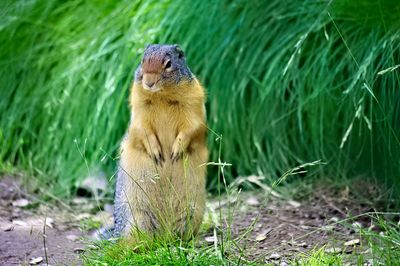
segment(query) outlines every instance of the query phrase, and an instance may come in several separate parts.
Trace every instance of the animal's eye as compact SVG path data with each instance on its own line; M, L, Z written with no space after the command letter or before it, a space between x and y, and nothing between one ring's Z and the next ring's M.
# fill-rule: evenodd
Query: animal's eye
M168 61L165 65L165 69L167 69L171 68L172 64L171 65L171 61Z

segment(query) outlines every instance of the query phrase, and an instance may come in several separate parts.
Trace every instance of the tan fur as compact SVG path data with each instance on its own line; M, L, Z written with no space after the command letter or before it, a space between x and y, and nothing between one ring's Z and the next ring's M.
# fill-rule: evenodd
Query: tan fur
M208 157L208 151L206 145L206 127L204 103L205 99L204 90L196 78L191 79L185 79L174 85L164 85L161 90L154 92L144 89L141 81L134 83L131 90L130 101L132 116L127 136L121 145L121 151L120 168L126 173L123 191L130 210L129 221L131 225L125 229L124 235L129 235L133 238L136 234L131 230L136 228L141 231L153 232L158 235L169 234L184 238L188 238L196 234L202 221L204 210L206 193L205 188L206 164Z

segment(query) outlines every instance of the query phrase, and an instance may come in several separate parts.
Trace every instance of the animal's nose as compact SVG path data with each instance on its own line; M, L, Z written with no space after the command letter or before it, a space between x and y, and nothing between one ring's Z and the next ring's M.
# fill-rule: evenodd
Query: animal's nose
M146 82L146 84L145 82L146 86L148 86L150 88L156 83L154 82Z

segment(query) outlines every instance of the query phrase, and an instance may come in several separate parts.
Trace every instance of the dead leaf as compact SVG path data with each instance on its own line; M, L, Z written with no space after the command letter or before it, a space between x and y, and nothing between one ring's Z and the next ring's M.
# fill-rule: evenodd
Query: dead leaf
M112 221L112 215L109 213L105 211L101 211L97 213L96 214L96 215L92 217L92 220L95 221L99 222L103 224L111 223Z
M93 217L92 216L92 215L88 213L82 213L78 215L74 218L79 221Z
M215 238L214 236L207 236L206 238L205 236L205 241L210 243L214 243L216 239Z
M340 193L340 199L341 201L345 201L348 200L349 196L349 190L350 192L349 186L345 186L345 187Z
M307 246L308 248L308 244L305 242L300 242L302 243L298 243L297 246L306 248Z
M281 255L280 257L280 254L276 253L272 253L269 257L269 259L276 260L280 259Z
M46 218L46 226L51 227L49 228L53 228L54 219L50 218Z
M34 258L31 258L29 262L30 265L36 265L42 262L43 261L43 257L38 257Z
M74 250L74 253L80 254L85 252L85 249L83 248L77 247L79 248L74 248L73 252Z
M260 205L260 204L257 198L253 196L251 197L250 197L246 200L246 204L250 205L251 206L256 206Z
M329 219L329 222L333 223L337 223L339 220L339 218L337 217L333 217Z
M74 197L76 198L72 199L72 203L75 205L83 205L88 203L88 199L87 198L79 197Z
M327 253L335 254L343 252L342 251L342 249L338 247L329 247L331 248L326 248L325 251Z
M22 198L20 199L19 199L15 201L12 202L12 205L15 207L20 207L20 208L28 206L31 203L26 199Z
M324 225L326 226L322 226L321 229L324 231L333 231L335 227L332 225Z
M269 228L270 229L265 230L256 236L255 240L259 242L260 242L266 239L268 234L273 230Z
M298 208L302 205L298 202L293 200L289 200L288 203L289 204L295 208Z
M348 241L344 243L344 246L352 246L359 245L360 243L360 239L355 239Z
M15 225L27 227L29 226L29 224L23 221L19 220L14 220L12 223Z
M100 247L90 244L85 246L87 247L85 248L93 250L98 250L99 248Z
M14 225L12 224L7 224L9 225L5 225L2 229L4 230L2 231L8 232L13 230L14 229Z
M282 196L278 193L272 189L272 188L265 184L264 179L265 181L265 176L258 176L253 175L245 177L240 177L240 176L235 180L237 180L237 184L240 184L244 182L249 182L257 185L263 189L265 191L271 193L271 195L278 198L282 198Z
M266 234L262 234L262 233L258 235L257 235L255 239L256 241L260 242L266 239Z
M107 213L113 214L114 210L114 208L112 204L104 204L104 211L109 212Z
M87 190L85 191L90 191L96 197L102 197L104 196L106 191L109 186L109 184L105 173L101 171L98 171L98 172L85 178L78 187L80 189Z
M67 239L73 242L77 240L79 237L78 236L73 234L70 234L66 236Z
M361 223L357 222L354 222L352 225L353 229L357 232L360 231L360 230L362 227Z

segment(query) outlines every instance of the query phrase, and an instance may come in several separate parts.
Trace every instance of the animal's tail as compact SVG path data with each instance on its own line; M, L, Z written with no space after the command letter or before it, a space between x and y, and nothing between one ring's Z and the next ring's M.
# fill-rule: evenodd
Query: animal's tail
M115 228L114 226L110 226L108 227L104 227L97 230L95 234L95 238L98 240L111 240L115 239L119 237L119 235L120 234L116 233Z

